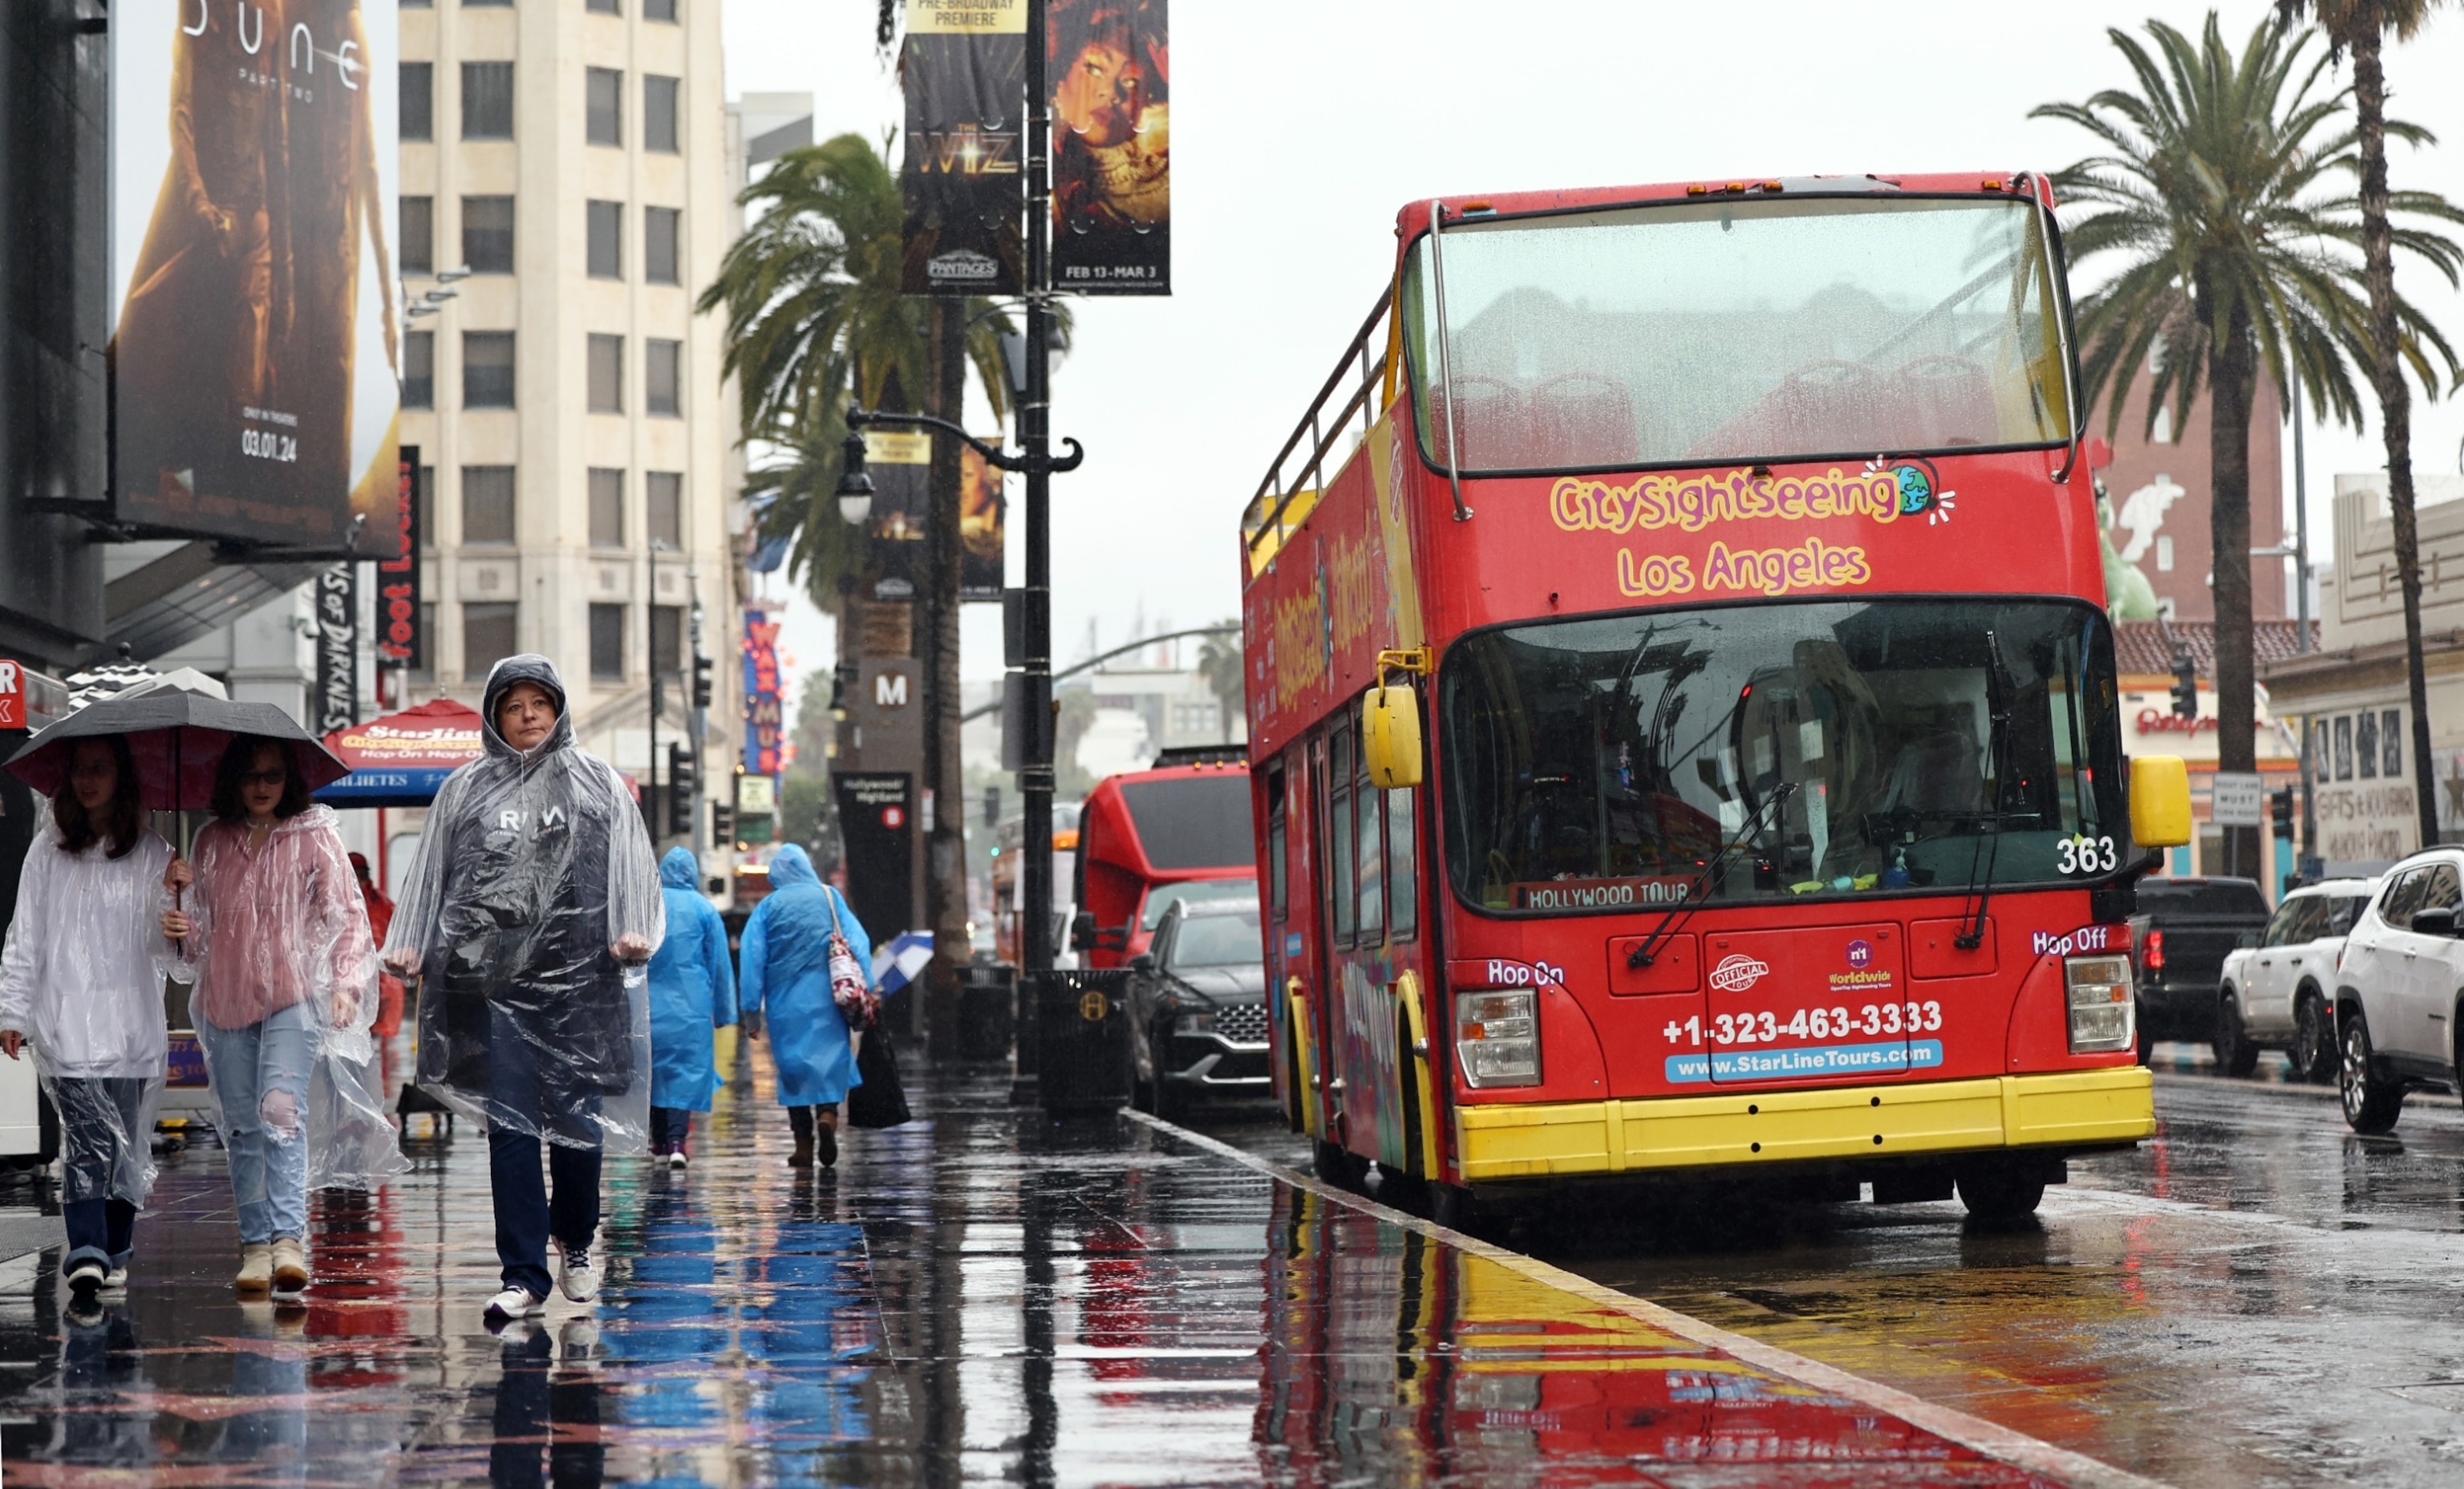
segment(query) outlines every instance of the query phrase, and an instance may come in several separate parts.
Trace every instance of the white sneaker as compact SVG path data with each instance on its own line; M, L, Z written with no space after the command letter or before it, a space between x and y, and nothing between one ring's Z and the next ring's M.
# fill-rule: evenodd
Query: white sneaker
M686 1152L681 1146L671 1150L667 1156L668 1167L671 1169L682 1169L688 1167L689 1160Z
M125 1290L129 1274L125 1267L109 1269L102 1284L103 1290Z
M505 1289L492 1299L486 1307L485 1316L491 1323L499 1323L516 1320L539 1317L544 1312L544 1299L521 1287L514 1286Z
M600 1293L602 1273L587 1245L568 1246L559 1243L560 1260L560 1288L566 1300L579 1303L594 1301Z

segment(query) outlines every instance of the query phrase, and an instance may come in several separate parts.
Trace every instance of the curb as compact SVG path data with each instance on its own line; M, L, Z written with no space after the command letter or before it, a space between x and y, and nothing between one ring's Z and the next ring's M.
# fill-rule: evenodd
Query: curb
M2002 1462L2082 1489L2164 1489L2160 1482L1948 1407L1942 1406L1780 1347L1741 1335L1609 1287L1537 1259L1425 1220L1294 1171L1213 1138L1126 1108L1120 1114L1177 1140L1303 1189L1510 1269L1529 1278L1822 1391L1883 1411Z

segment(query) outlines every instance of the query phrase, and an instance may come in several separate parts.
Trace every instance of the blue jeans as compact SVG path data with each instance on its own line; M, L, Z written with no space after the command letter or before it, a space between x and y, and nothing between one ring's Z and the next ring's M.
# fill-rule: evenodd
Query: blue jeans
M319 1041L319 1031L308 1007L302 1002L276 1011L256 1024L235 1029L200 1027L209 1077L224 1120L223 1133L242 1243L263 1244L280 1236L302 1238L306 1235L308 1148L305 1116L309 1082Z
M550 1236L568 1245L589 1245L599 1225L602 1155L597 1121L598 1098L558 1095L564 1082L541 1080L540 1056L513 1019L492 1009L489 1053L489 1139L492 1196L502 1281L545 1299L554 1287L544 1257ZM547 1168L554 1181L553 1201L541 1170L541 1133L547 1134Z

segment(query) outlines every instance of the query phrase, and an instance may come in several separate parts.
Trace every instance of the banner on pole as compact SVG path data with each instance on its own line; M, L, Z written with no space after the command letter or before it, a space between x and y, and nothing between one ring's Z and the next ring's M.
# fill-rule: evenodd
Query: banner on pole
M782 719L780 669L776 645L781 623L771 619L765 611L748 609L744 613L744 633L741 649L744 719L742 764L746 772L773 777L781 771Z
M1005 574L1005 506L1004 473L985 460L973 447L963 447L960 524L962 545L960 593L962 601L1000 601L1002 597Z
M924 432L870 429L865 431L867 464L875 487L869 521L870 555L878 570L873 598L880 600L908 600L915 597L924 576L930 511L932 435Z
M378 666L420 669L429 664L422 655L421 598L419 565L422 470L419 446L403 446L399 455L395 522L399 532L399 557L380 562L377 567L378 590L375 651Z
M1024 56L1027 0L909 0L901 69L906 102L905 147L900 175L904 204L902 289L905 294L953 296L1015 295L1023 284Z
M1047 0L1046 66L1052 114L1052 288L1074 294L1170 294L1169 60L1167 0Z
M317 584L317 671L313 731L321 735L352 725L359 721L358 565L344 562L322 572Z

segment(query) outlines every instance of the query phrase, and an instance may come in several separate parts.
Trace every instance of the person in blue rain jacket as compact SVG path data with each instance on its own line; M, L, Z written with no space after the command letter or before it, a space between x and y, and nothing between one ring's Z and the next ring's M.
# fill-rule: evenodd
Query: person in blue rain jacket
M746 1034L770 1039L780 1100L788 1109L796 1139L790 1167L835 1166L837 1105L861 1079L856 1068L849 1026L832 996L827 948L833 926L843 933L869 985L871 951L869 935L838 890L822 883L804 849L793 844L781 848L769 866L770 894L758 904L745 928L740 945L741 997Z
M737 1022L737 987L723 921L698 889L699 864L692 851L680 846L670 850L659 868L667 918L667 936L649 967L652 1071L649 1147L654 1157L664 1156L671 1167L685 1167L693 1112L709 1110L718 1082L714 1060L714 1030Z

